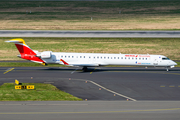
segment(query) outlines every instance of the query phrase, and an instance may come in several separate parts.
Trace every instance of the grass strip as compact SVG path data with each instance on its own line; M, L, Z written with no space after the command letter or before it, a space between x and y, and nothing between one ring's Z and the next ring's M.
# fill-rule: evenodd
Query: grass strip
M22 85L34 85L35 87L35 89L33 90L19 89L21 90L15 90L15 83L5 83L1 86L0 87L0 101L78 101L82 100L82 99L75 97L58 89L54 86L50 84L36 83L22 83Z
M114 53L119 54L117 53L128 54L147 54L163 55L173 60L180 60L180 38L24 38L25 41L31 49L36 50L40 52L46 51L61 52L65 52L86 53ZM16 56L20 54L17 49L13 43L7 43L3 41L5 41L14 38L0 38L0 60L22 60Z
M180 14L180 0L169 0L167 1L55 1L40 1L32 2L34 1L29 2L25 1L0 1L0 29L5 30L9 29L20 30L34 30L32 29L40 30L38 29L45 30L179 30L180 28Z

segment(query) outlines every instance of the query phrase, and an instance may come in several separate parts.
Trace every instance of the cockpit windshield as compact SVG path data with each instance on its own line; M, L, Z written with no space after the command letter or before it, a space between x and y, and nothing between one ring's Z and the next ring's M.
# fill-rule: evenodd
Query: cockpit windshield
M171 60L168 58L162 58L162 60Z

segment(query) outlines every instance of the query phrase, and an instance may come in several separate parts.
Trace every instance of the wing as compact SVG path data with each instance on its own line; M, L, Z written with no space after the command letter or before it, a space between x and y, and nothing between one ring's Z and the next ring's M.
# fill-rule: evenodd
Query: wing
M68 63L62 59L59 60L61 61L63 65L73 66L86 67L96 67L100 65L96 63Z

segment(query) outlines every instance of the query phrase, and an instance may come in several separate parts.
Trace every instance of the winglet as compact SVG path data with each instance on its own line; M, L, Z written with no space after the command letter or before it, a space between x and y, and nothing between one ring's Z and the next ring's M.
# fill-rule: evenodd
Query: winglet
M12 39L4 42L10 42L17 43L21 43L27 46L27 45L24 40L20 38L15 38L17 39Z
M61 61L65 64L63 65L70 65L62 59L59 60Z

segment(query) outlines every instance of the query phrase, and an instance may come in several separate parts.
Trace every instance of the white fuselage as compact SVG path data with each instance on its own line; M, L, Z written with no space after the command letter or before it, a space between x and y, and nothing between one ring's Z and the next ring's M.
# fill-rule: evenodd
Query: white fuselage
M94 66L113 65L124 65L143 66L159 66L168 67L172 67L177 64L173 61L162 55L154 55L144 54L140 55L136 54L111 54L93 53L73 53L57 52L52 52L50 58L41 59L44 61L48 64L48 63L52 63L63 64L63 62L59 60L62 59L66 62L71 66L80 66L87 67Z
M112 65L123 65L146 66L154 66L171 67L171 68L178 64L166 57L162 55L152 55L146 54L142 55L132 54L112 54L92 53L74 53L56 52L48 51L40 52L33 50L27 45L23 39L19 38L15 39L12 39L5 42L15 43L16 46L20 53L21 54L17 56L23 59L29 60L33 62L41 63L44 65L51 63L54 64L54 63L58 64L62 64L72 66L81 66L84 68L95 66Z

